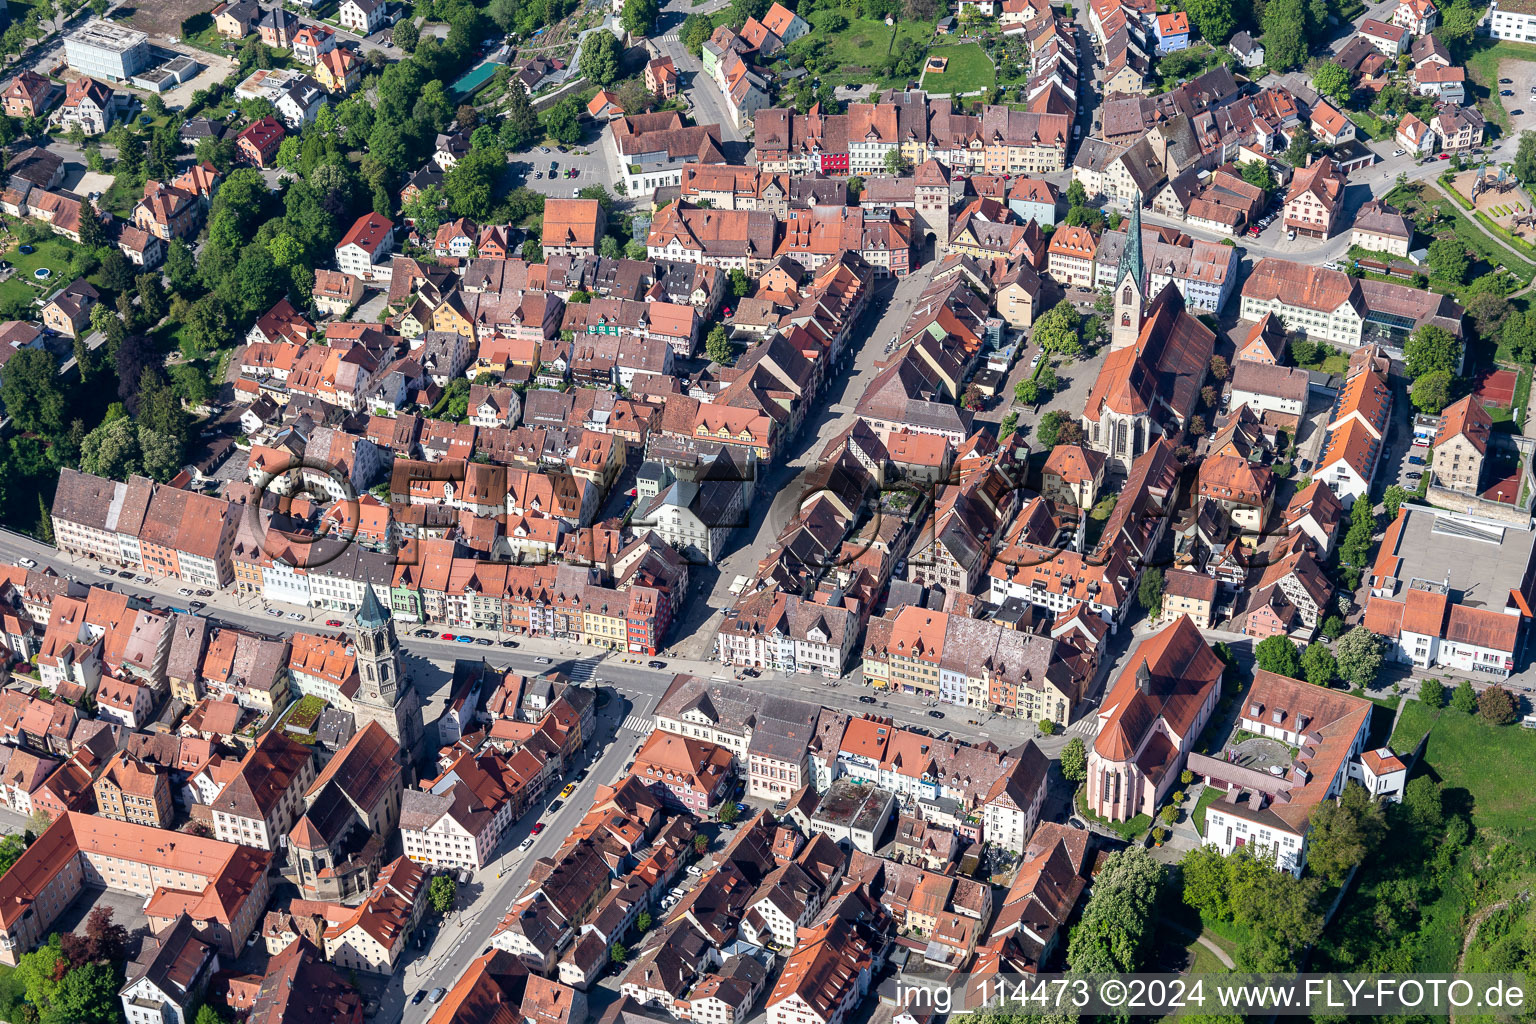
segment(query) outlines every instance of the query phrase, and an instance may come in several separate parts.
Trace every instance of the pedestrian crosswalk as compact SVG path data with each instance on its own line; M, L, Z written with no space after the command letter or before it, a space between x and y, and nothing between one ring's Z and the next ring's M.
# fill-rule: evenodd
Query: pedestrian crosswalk
M1096 714L1089 714L1067 727L1066 731L1088 737L1095 736L1098 730L1098 718Z
M676 42L680 40L680 35L677 33L670 33L659 37L659 41L664 42Z
M566 674L572 682L581 683L592 679L596 670L597 664L591 661L574 661L570 666Z
M649 716L631 714L624 719L621 728L639 733L649 733L653 727L653 719Z

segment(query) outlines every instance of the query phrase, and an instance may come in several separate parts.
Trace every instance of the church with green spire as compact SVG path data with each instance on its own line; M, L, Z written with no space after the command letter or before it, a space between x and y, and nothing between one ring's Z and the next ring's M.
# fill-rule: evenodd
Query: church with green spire
M1141 197L1139 191L1132 203L1127 228L1127 240L1122 250L1114 284L1114 320L1111 332L1111 352L1134 345L1140 333L1149 299L1148 290L1149 285L1143 254L1141 218Z

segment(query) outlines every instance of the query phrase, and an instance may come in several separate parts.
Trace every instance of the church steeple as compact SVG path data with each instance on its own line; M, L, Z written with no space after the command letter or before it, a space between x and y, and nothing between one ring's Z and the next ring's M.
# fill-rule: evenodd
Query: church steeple
M1127 231L1127 240L1121 254L1116 280L1117 289L1128 275L1139 290L1145 291L1145 273L1140 212L1142 203L1142 198L1139 189L1132 203Z
M1132 203L1125 244L1122 249L1114 286L1114 320L1111 333L1111 352L1134 345L1139 337L1148 297L1148 284L1143 254L1141 218L1141 195L1138 191Z

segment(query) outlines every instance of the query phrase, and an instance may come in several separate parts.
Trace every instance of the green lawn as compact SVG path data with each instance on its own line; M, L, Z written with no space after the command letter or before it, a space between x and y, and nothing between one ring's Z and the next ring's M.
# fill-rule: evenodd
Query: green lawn
M1128 841L1135 841L1145 834L1152 824L1152 820L1147 814L1141 814L1127 821L1110 821L1090 811L1086 803L1086 786L1079 788L1074 799L1078 813L1086 819L1091 820L1119 835Z
M1207 808L1223 796L1225 792L1212 785L1207 785L1202 792L1192 813L1191 818L1192 823L1201 836L1205 836L1205 819Z
M804 38L826 44L826 58L818 68L822 82L847 83L879 81L883 84L902 84L894 80L887 80L883 74L883 63L889 54L927 48L933 33L933 22L918 20L899 20L891 27L881 19L850 17L848 10L828 8L807 15L814 31ZM847 22L846 26L833 33L824 27L829 19L835 16ZM729 22L730 11L721 12Z
M1536 848L1536 834L1531 813L1530 795L1536 791L1536 732L1514 725L1498 727L1448 708L1437 714L1415 700L1407 703L1392 739L1391 748L1407 756L1427 729L1432 729L1424 758L1449 790L1463 790L1472 802L1471 820L1477 828L1495 830Z
M34 245L35 252L23 255L16 246L2 257L17 266L17 272L7 280L0 284L0 304L18 297L30 300L69 283L70 263L74 244L59 236L52 236ZM39 285L33 272L40 268L46 268L53 272L51 278Z
M926 71L923 77L923 88L931 94L967 94L990 89L995 85L996 77L994 68L990 59L977 43L967 43L955 46L935 47L928 56L948 58L948 65L942 74Z
M1297 362L1297 366L1304 369L1317 370L1332 374L1341 374L1348 369L1348 355L1335 349L1320 359L1305 363Z

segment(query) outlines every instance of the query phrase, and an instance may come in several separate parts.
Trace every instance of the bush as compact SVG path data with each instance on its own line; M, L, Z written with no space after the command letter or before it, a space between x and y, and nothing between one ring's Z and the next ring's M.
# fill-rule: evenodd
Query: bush
M1042 735L1049 736L1054 734L1057 730L1057 724L1050 720L1047 719L1039 721L1038 726Z
M1418 699L1427 707L1433 709L1439 709L1444 706L1446 698L1446 688L1438 679L1427 678L1421 681L1418 693Z
M1478 712L1483 719L1494 725L1508 725L1514 722L1518 716L1514 700L1510 692L1502 687L1495 685L1486 688L1478 698Z

